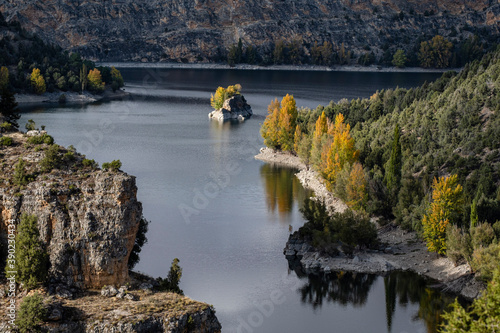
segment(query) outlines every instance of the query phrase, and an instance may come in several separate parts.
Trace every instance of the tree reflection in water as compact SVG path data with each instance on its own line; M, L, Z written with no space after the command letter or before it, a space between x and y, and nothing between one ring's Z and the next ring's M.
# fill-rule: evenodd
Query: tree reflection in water
M263 182L265 191L268 210L273 213L277 211L281 217L285 217L292 212L294 203L295 202L301 207L305 199L311 195L311 191L305 190L300 183L300 181L293 175L298 171L295 169L269 164L263 164L260 170L261 178Z
M346 272L333 272L332 274L326 275L322 274L318 275L311 274L307 277L308 281L300 290L302 302L311 304L314 309L322 306L324 301L336 303L343 305L352 305L355 307L359 307L365 304L372 285L378 276L374 275Z
M378 279L384 279L386 312L387 318L387 331L391 332L393 320L397 305L404 308L409 304L414 304L419 306L418 312L414 314L413 321L423 321L428 333L436 333L441 322L441 315L454 300L455 296L448 295L429 287L432 282L412 272L393 272L384 277L375 275L347 272L334 272L328 275L322 274L312 274L306 275L298 271L297 265L290 262L290 268L294 269L301 278L307 279L307 283L299 289L302 302L311 305L314 309L322 307L324 301L346 306L361 307L365 305L371 288Z

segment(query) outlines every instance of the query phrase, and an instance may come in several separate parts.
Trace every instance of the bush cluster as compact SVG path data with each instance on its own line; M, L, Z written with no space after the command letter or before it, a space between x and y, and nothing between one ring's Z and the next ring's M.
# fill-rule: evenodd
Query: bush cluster
M357 247L372 247L377 244L377 232L374 224L370 222L369 218L360 214L356 214L351 210L347 210L343 213L335 213L330 216L327 211L325 204L309 198L305 200L304 207L300 210L307 222L299 230L300 236L312 239L313 246L326 252L334 254L337 250L338 245L342 246L344 252L350 253Z
M102 168L105 170L115 171L115 172L119 170L122 165L121 161L119 160L114 160L111 162L106 162L102 164Z
M27 141L28 143L33 144L44 144L51 145L55 142L54 141L53 137L45 133L45 134L33 136L28 138Z

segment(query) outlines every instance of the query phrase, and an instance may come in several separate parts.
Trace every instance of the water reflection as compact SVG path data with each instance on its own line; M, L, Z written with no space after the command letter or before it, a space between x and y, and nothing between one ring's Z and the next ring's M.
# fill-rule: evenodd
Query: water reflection
M304 189L295 175L294 174L298 171L295 169L269 164L263 164L260 169L261 179L264 186L268 211L272 213L278 212L282 220L292 212L295 203L300 207L301 207L305 199L311 195L311 191Z
M307 283L299 289L302 303L311 305L313 309L321 308L324 303L333 303L348 306L360 307L366 303L371 288L378 279L383 279L385 290L385 297L387 332L391 332L397 306L405 308L410 304L418 306L418 310L413 317L413 321L423 321L427 333L436 333L441 322L441 315L454 300L454 296L448 295L429 287L430 281L412 272L393 272L384 277L375 275L347 272L334 272L328 275L322 274L311 274L307 275L301 272L294 263L290 263L290 267L303 279L307 279Z
M344 306L351 305L355 307L360 307L365 304L372 286L377 277L376 275L363 274L347 272L335 272L327 276L323 275L316 275L312 274L307 277L308 281L299 291L301 295L301 299L303 303L310 304L314 309L319 308L323 305L323 302L330 302L339 304Z

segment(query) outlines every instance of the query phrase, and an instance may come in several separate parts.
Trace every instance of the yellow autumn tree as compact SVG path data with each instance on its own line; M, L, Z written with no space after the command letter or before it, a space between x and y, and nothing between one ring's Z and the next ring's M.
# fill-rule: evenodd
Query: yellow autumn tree
M292 151L294 146L294 133L296 126L296 121L298 113L296 105L296 101L292 95L287 94L281 101L281 106L278 125L279 130L278 135L278 141L281 150L286 151Z
M296 124L296 120L298 114L295 101L293 96L287 94L279 104L277 100L272 101L268 107L268 114L261 128L261 134L264 139L265 145L274 149L279 149L285 151L291 151L294 149Z
M350 173L346 191L348 200L347 204L355 210L359 210L363 208L365 203L367 199L367 190L366 192L367 183L364 171L362 166L359 162L355 162Z
M105 85L105 84L102 80L101 72L96 68L92 70L91 69L87 76L90 89L95 92L100 92L104 91Z
M322 144L324 140L324 136L328 131L328 120L326 115L324 111L316 121L313 136L311 147L311 161L317 168L321 168L320 166L321 162L327 160L322 158Z
M463 198L462 194L463 190L462 186L458 182L458 178L456 174L448 177L441 177L433 180L432 202L427 213L423 218L422 222L425 240L429 251L435 252L442 254L446 254L446 230L449 224L453 223L457 220L461 206L463 203Z
M278 124L280 109L280 104L276 98L269 104L268 109L268 114L260 130L261 134L264 139L264 144L268 147L275 149L279 148L278 137Z
M35 93L40 95L46 92L46 85L45 81L38 68L34 68L31 74L30 79L32 85L35 91Z
M236 85L231 85L226 88L220 87L217 88L215 94L212 94L210 99L211 105L215 110L218 110L222 108L225 100L228 99L237 94L240 94L242 88L240 84L234 84Z
M358 160L359 155L359 151L355 149L354 140L350 135L350 125L344 123L344 117L342 114L338 114L335 119L335 123L329 126L328 132L332 137L332 141L328 149L326 156L326 169L321 170L324 177L327 181L327 188L331 190L339 173L343 168L346 163L352 164Z
M302 131L300 125L296 125L294 136L294 144L293 149L295 153L298 153L300 143L303 137Z

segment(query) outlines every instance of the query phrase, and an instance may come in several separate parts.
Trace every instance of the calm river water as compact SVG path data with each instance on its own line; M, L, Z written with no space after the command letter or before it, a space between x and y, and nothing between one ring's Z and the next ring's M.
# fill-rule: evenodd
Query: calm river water
M384 277L360 274L337 274L332 277L305 276L290 269L282 252L289 234L289 225L296 231L304 222L298 209L307 194L289 169L275 168L253 159L263 142L258 132L270 101L289 93L295 96L298 106L313 107L343 98L368 97L378 89L416 86L440 76L436 74L312 72L162 69L123 69L122 73L127 83L126 90L133 94L133 100L78 106L48 106L25 108L21 120L22 127L29 118L46 127L57 143L66 146L73 145L81 152L101 163L120 158L123 170L137 177L138 197L143 203L145 217L151 221L147 244L143 248L141 260L136 269L153 276L166 276L173 258L178 257L183 270L181 287L188 296L214 305L225 332L398 332L435 332L437 315L444 305L442 295L427 288L426 282L413 274L399 273ZM210 94L218 87L239 83L256 116L243 123L216 123L208 120Z

